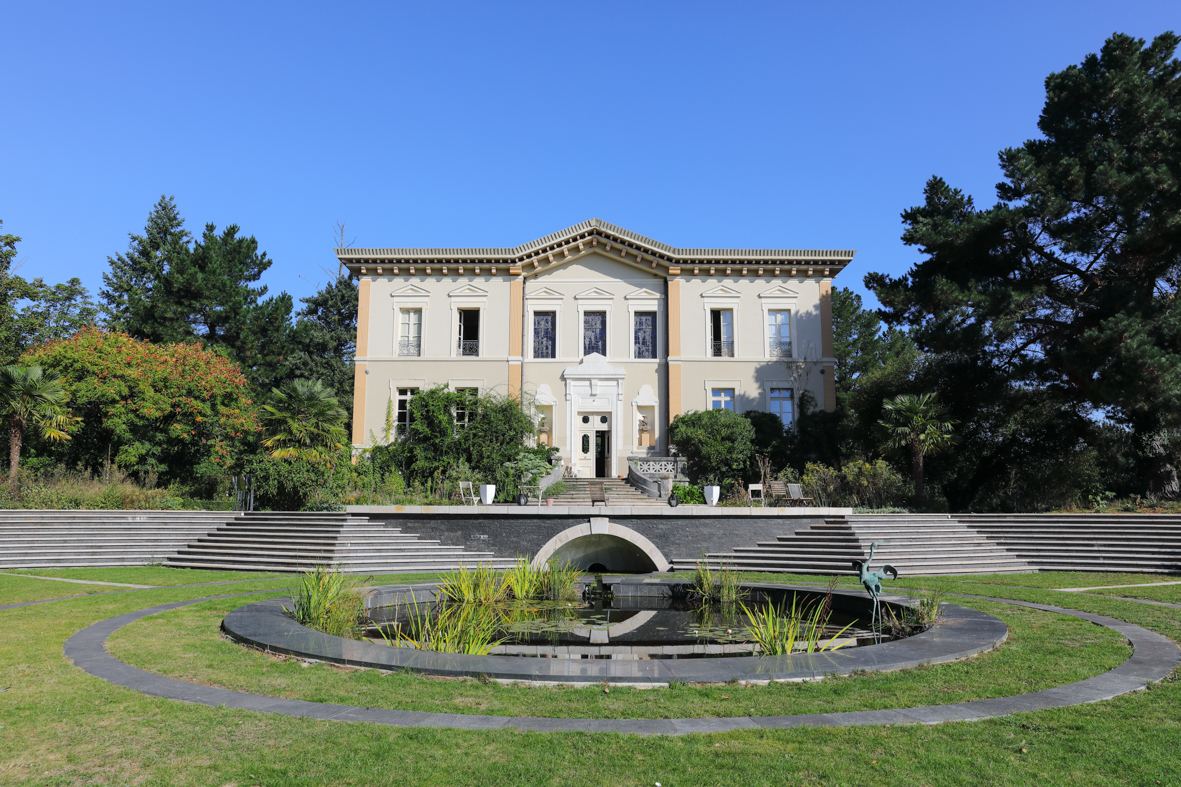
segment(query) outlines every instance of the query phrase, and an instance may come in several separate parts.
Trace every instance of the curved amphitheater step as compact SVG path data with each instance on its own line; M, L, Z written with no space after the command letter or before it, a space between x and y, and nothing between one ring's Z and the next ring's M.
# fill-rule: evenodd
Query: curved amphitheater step
M643 506L647 505L666 506L667 501L650 497L623 479L611 478L596 479L568 478L562 480L567 491L553 497L554 505L567 506L590 506L591 502L588 484L593 481L604 482L604 489L609 505L616 506Z
M515 561L496 557L493 553L469 551L462 546L445 546L434 540L427 540L361 516L333 513L294 513L250 512L239 515L210 532L202 534L164 561L165 566L193 568L283 572L300 572L322 565L337 566L350 573L395 573L451 570L463 563L471 567L482 562L499 569L511 567Z
M0 569L94 567L143 565L162 561L192 540L220 526L235 516L233 512L8 510L0 512Z
M775 542L761 542L753 546L741 546L728 553L706 554L706 563L715 568L725 565L738 569L752 571L834 575L854 575L852 561L866 558L871 542L878 542L873 569L890 563L904 576L982 573L1017 573L1037 570L1034 566L1009 551L992 538L948 515L876 515L828 517L823 522L777 538ZM692 569L699 559L674 559L675 570Z

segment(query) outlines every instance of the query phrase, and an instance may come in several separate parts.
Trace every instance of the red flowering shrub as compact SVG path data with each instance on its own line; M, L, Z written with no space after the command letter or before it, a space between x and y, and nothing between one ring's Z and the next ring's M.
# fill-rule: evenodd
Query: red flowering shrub
M153 344L135 340L126 335L87 328L68 339L48 343L27 351L22 362L57 371L70 397L71 413L82 420L71 429L72 440L51 450L54 456L70 467L80 466L97 472L107 460L142 479L154 471L162 481L207 487L225 474L241 451L256 440L260 427L247 381L237 364L198 344Z

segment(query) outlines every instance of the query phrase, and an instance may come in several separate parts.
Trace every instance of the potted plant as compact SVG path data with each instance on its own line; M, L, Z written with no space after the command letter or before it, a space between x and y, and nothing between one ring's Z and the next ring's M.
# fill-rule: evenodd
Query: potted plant
M716 506L720 498L720 493L721 487L718 483L716 478L711 477L703 478L703 492L707 506Z

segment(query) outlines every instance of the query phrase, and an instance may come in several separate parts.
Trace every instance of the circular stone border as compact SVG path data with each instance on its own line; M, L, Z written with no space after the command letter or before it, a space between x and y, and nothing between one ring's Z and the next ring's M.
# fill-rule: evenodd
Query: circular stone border
M757 684L809 680L861 671L890 671L965 659L999 646L1007 637L1007 628L1001 620L977 610L944 603L942 620L930 630L908 638L872 646L779 656L739 656L706 658L637 660L552 658L438 653L331 636L298 624L283 608L290 599L274 599L246 605L227 614L223 621L222 630L234 640L271 652L354 667L393 670L407 669L437 676L481 678L507 682L582 685L606 683L642 687L664 687L671 683L722 683L735 680ZM413 585L377 587L372 591L376 606L435 600L436 582ZM611 583L622 596L665 598L672 588L688 584L684 580L630 579ZM743 587L781 604L784 595L797 592L820 596L815 587L746 582ZM852 614L867 615L869 599L861 592L835 591L832 607ZM912 598L888 594L882 596L883 606L910 606Z
M505 729L548 731L610 732L651 735L673 735L721 732L746 729L773 729L896 724L933 724L956 721L975 721L1019 712L1063 707L1104 700L1142 689L1167 677L1181 662L1181 650L1167 638L1145 628L1108 617L1055 606L982 596L968 596L1075 617L1115 630L1130 640L1134 654L1125 662L1104 674L1071 684L1022 695L960 703L899 709L776 716L681 719L601 719L516 717L399 711L284 699L193 684L134 668L107 653L106 640L117 630L143 618L198 603L229 597L222 595L165 603L96 622L69 638L63 646L64 655L85 672L114 684L152 695L210 706L265 712L297 717L415 727L437 727L476 730Z

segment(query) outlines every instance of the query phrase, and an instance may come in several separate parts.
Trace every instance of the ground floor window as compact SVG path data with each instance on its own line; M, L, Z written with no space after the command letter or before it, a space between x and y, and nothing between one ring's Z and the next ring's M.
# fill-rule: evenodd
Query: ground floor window
M408 426L412 421L411 413L409 408L410 400L419 390L416 388L397 388L397 414L396 429L398 433L405 433Z
M777 415L786 427L791 427L793 423L793 393L792 389L786 388L771 388L769 391L769 411Z
M715 388L711 390L710 405L712 409L721 409L734 410L734 389L720 388Z
M474 414L471 405L462 399L455 407L455 423L457 428L466 428ZM478 388L457 388L456 393L461 394L466 399L470 399L474 400L478 394Z

